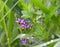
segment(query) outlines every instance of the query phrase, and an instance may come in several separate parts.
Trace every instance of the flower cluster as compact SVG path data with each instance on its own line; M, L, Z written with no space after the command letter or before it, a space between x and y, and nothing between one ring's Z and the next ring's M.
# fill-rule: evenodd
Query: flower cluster
M25 45L29 43L29 39L22 39L21 41L23 45Z
M27 24L26 20L21 18L22 19L18 19L16 22L19 24L21 24L22 29L31 28L31 25Z

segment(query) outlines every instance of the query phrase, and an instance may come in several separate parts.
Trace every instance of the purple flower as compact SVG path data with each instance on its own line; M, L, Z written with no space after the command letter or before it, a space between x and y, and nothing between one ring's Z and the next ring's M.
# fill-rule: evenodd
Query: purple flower
M22 24L25 24L25 20L23 19L22 18L20 23Z
M27 39L22 39L21 41L23 45L24 43L24 45L29 43L29 40Z
M31 25L28 25L31 23L26 22L26 20L21 18L16 21L18 24L21 24L22 29L31 28Z
M19 24L26 24L25 20L23 19L18 19L16 22Z
M22 29L28 28L27 27L27 25L26 24L22 24Z
M27 23L25 22L25 20L22 24L22 25Z
M30 25L22 24L22 29L31 28L31 26Z
M26 28L31 28L30 24L29 26L28 24Z
M18 20L16 21L19 25L21 21L21 19L18 19Z

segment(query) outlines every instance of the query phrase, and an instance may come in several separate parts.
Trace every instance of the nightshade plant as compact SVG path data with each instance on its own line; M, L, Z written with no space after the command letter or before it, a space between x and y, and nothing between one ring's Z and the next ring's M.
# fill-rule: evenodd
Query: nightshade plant
M60 0L0 0L0 47L60 47Z

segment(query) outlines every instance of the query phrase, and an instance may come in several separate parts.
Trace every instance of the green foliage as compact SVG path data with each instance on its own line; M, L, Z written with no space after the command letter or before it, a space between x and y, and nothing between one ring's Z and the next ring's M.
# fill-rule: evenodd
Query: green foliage
M58 0L0 0L0 47L18 47L16 46L20 47L24 47L24 46L21 42L22 38L20 38L21 36L21 34L26 34L25 38L24 36L25 39L29 38L29 40L33 42L31 45L30 42L31 43L30 41L29 45L30 44L29 46L32 47L38 44L40 44L46 42L50 40L55 39L60 37L60 2L59 4L60 1ZM22 18L26 20L28 22L26 23L30 25L31 23L32 27L29 29L23 29L22 30L21 25L17 24L16 21L18 18ZM45 47L55 47L54 44L55 46L54 42L53 44L48 45ZM34 37L32 38L35 38L31 40L31 35L32 33ZM37 40L37 44L36 42Z

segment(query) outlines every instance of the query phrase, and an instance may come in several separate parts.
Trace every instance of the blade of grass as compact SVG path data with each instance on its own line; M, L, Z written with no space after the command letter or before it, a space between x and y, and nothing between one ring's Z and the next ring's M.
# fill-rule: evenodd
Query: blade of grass
M10 47L10 42L8 34L8 31L6 25L5 20L6 19L2 20L1 24L6 34L8 45L8 47ZM1 18L2 16L3 18L4 13L4 9L3 9Z
M52 10L50 10L50 13L46 16L46 20L47 22L50 18L51 20L52 15L53 16L60 6L59 4L58 6L57 6Z
M3 5L1 10L0 11L1 12L8 1L9 0L7 0L3 3L5 4Z
M40 2L40 0L35 1L37 0L31 0L32 3L41 9L44 13L49 14L50 11L47 9L45 5Z
M1 20L4 22L1 22L6 33L8 43L8 47L12 47L10 45L10 40L8 31L6 26L5 19ZM14 8L19 1L16 3L15 4L10 11ZM3 14L1 18L5 16ZM11 22L11 17L10 20ZM9 12L9 11L8 10L8 12ZM11 23L10 22L10 24L11 24ZM10 27L10 29L11 29L11 28ZM10 35L11 35L11 34L10 33Z
M41 47L46 46L52 43L60 41L60 38L54 40L52 40L42 44L35 46L33 47Z
M60 6L59 4L58 6L56 6L53 10L49 10L51 11L49 15L51 15L51 16L57 11Z
M18 4L20 0L18 0L12 7L4 16L0 19L0 22L12 11L14 7Z
M4 47L4 45L2 41L6 39L4 39L5 32L2 32L0 35L0 43L2 47Z
M13 11L12 11L8 14L7 19L8 17L8 24L7 28L8 26L9 37L12 38L12 33L13 29L14 21L15 20ZM5 6L6 10L6 13L9 9L8 6Z

